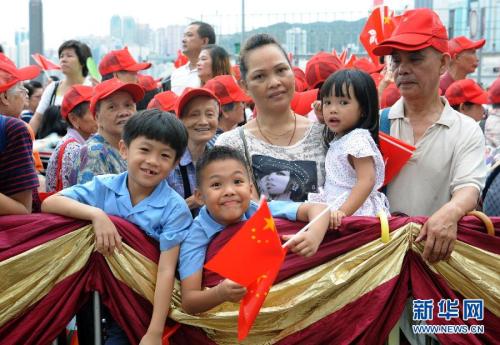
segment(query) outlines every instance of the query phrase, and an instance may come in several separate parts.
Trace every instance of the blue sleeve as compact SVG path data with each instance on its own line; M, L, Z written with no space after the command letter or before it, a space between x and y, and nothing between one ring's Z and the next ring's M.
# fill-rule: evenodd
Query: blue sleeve
M160 235L160 251L166 251L180 244L185 238L192 221L192 216L187 205L181 197L176 195L174 199L175 204L173 206L172 212L169 213L167 219L163 223L164 225L162 233ZM171 192L177 194L174 190Z
M98 177L94 177L91 181L84 184L80 184L64 189L58 193L61 195L70 198L84 204L97 207L102 208L103 200L105 199L106 191L104 185L100 181Z
M181 281L185 279L198 271L203 269L204 261L205 263L206 250L209 241L203 236L203 231L195 220L188 232L185 240L181 243L178 264L178 268L179 276Z
M300 202L286 201L272 201L268 203L268 205L270 210L273 217L279 218L283 218L287 219L291 221L296 221L297 217L298 208L299 208L301 204Z

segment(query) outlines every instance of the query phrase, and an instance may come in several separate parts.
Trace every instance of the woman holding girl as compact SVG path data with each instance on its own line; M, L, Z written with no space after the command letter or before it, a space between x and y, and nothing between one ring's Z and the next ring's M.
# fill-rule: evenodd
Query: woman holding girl
M240 56L241 84L246 93L252 97L258 110L258 116L243 126L221 134L215 145L234 147L243 154L252 170L256 191L261 186L271 186L269 172L278 172L285 177L295 175L294 169L302 171L301 182L291 194L291 188L281 188L283 193L276 193L278 188L262 190L253 196L257 199L261 191L268 199L302 201L306 200L308 193L317 192L317 187L324 184L324 162L326 150L322 137L323 125L309 121L308 119L293 112L290 106L295 90L295 80L292 68L285 52L273 37L266 34L259 34L250 38L245 44Z

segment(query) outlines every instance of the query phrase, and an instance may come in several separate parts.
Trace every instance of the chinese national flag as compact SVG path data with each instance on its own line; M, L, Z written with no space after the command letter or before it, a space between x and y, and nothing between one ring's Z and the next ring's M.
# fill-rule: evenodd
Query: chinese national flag
M32 57L37 64L42 68L42 70L48 71L49 70L60 70L61 68L60 66L56 64L49 60L41 54L35 53L36 54L32 54Z
M174 67L177 68L178 68L184 65L189 61L187 57L186 56L182 54L181 50L178 50L177 53L177 58L174 63Z
M385 179L383 185L387 185L399 172L411 157L416 148L415 147L382 132L379 132L380 149L383 156L384 161L385 165Z
M360 41L365 48L368 54L374 63L378 65L378 57L373 54L373 49L382 41L390 37L396 26L396 22L392 11L389 10L388 6L377 6L372 12L368 18L366 23L359 37Z
M243 340L247 335L278 273L287 251L282 246L275 225L266 201L262 199L260 206L255 213L217 254L209 262L205 264L205 268L215 272L247 288L247 293L241 302L240 306L238 324L238 339Z

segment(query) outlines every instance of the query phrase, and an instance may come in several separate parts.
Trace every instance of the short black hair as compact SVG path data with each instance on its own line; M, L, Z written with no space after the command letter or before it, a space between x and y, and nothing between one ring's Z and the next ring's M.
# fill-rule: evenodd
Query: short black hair
M210 24L200 21L194 21L189 24L190 25L197 25L198 27L197 33L200 38L208 38L208 44L215 44L216 42L216 37L215 32L213 28Z
M24 86L28 91L28 96L30 99L36 89L43 89L43 85L39 82L35 80L30 80L32 81L26 82L25 81Z
M196 163L196 184L199 188L201 185L202 174L205 169L210 164L217 161L228 160L233 160L237 161L243 165L248 176L250 176L248 166L246 161L242 154L237 150L233 148L225 146L214 146L214 147L206 151L202 156Z
M158 141L170 146L176 153L176 160L180 159L184 153L187 146L188 136L187 130L179 119L173 114L156 109L143 110L138 112L129 119L124 127L122 138L127 146L130 146L131 142L142 135L148 139Z
M337 71L329 76L323 84L319 92L322 103L324 98L332 96L340 97L355 98L359 104L361 111L361 116L358 122L349 132L353 129L358 128L367 129L378 146L379 142L378 136L379 128L379 105L377 89L373 78L365 72L357 69L343 69ZM326 125L324 132L324 139L326 144L329 144L335 136ZM355 94L351 95L349 90L352 86L353 93Z
M283 48L274 37L268 34L257 34L250 37L245 43L243 48L240 53L240 67L241 79L245 81L248 70L247 62L246 60L247 56L251 51L266 45L274 45L278 47L283 54L287 61L290 66L291 66L288 56Z
M82 42L75 40L69 40L60 45L58 52L58 56L60 57L64 49L74 49L75 52L78 58L79 62L82 67L82 74L85 78L89 72L86 64L87 58L92 57L91 51L88 45Z

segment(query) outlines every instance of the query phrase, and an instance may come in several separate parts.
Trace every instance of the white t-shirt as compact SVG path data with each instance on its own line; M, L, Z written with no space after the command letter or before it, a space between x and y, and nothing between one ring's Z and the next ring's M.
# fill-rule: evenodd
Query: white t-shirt
M171 90L178 95L181 95L184 89L187 87L197 88L201 86L201 82L199 78L198 73L196 68L192 70L189 67L189 63L185 64L185 65L173 70L171 77Z
M255 180L258 186L260 193L265 195L270 200L281 200L306 201L308 193L318 192L318 187L323 186L325 177L325 165L326 147L323 140L323 131L324 125L317 123L312 123L309 129L301 140L290 146L276 146L260 140L248 131L244 131ZM233 147L245 156L244 146L239 134L239 127L220 135L214 145Z
M41 99L38 106L36 110L36 112L43 114L44 114L47 109L50 105L60 105L62 104L63 96L64 95L60 94L60 90L58 88L57 93L53 104L50 104L51 99L54 92L55 85L59 83L60 82L51 82L45 89L42 94Z

